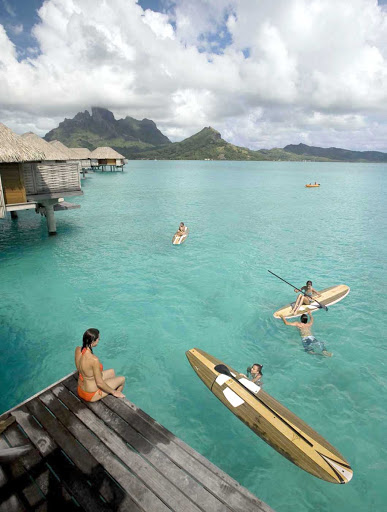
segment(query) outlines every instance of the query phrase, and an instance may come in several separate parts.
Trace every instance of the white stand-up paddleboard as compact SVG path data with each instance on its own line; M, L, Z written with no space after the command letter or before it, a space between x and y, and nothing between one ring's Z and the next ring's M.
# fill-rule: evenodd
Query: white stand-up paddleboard
M317 292L321 295L315 297L320 304L315 301L313 301L310 305L302 304L299 309L296 315L292 314L295 302L286 305L276 311L273 315L276 318L280 318L283 316L286 318L295 318L309 311L313 312L323 308L319 305L321 304L327 307L339 302L347 296L350 290L349 286L343 285L336 285Z
M188 228L189 227L185 226L185 234L180 236L179 237L176 233L173 237L172 242L173 245L179 245L183 243L186 239L188 235Z

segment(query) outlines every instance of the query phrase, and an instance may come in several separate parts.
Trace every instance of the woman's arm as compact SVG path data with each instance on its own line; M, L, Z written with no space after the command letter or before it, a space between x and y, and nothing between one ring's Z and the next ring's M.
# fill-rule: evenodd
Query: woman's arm
M76 347L75 351L75 355L74 356L76 369L79 371L78 362L80 350L80 347Z

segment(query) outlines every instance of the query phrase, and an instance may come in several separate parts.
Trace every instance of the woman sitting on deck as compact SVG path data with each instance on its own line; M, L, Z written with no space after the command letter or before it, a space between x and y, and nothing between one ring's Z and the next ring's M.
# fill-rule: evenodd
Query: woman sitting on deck
M103 371L103 366L99 361L98 357L93 354L93 348L97 346L100 338L98 329L90 328L83 334L83 343L82 347L76 347L75 354L75 364L79 373L78 388L78 395L86 401L93 402L100 400L110 394L118 398L122 398L125 396L122 392L125 382L125 377L121 376L116 376L114 369L110 369Z

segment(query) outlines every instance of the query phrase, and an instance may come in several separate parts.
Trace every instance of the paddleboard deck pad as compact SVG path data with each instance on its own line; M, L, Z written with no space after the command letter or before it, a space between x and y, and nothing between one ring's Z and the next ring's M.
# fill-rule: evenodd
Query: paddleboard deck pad
M199 377L210 390L226 407L255 433L279 453L304 470L317 477L329 482L343 484L349 482L353 476L353 472L349 464L337 450L303 421L258 386L247 379L229 366L227 368L233 377L219 372L214 368L224 363L200 349L194 348L185 353L192 367Z
M319 291L320 296L316 297L316 298L320 304L314 301L309 305L301 305L296 315L292 314L295 302L290 303L276 311L273 315L276 318L281 318L282 315L286 318L294 318L299 316L310 311L314 311L322 309L321 304L328 307L340 301L346 297L350 291L349 287L345 285L336 285L323 290Z
M186 239L188 235L188 230L187 226L185 226L185 230L186 232L184 235L178 236L176 234L173 236L172 243L174 245L179 245L183 243Z

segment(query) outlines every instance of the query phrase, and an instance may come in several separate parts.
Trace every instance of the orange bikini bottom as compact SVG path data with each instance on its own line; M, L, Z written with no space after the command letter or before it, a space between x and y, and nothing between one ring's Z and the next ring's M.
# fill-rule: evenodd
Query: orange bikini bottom
M99 393L102 397L102 390L98 389L97 390L93 392L89 392L85 391L78 385L78 389L77 389L79 397L80 397L86 401L92 401L93 398L96 393Z

